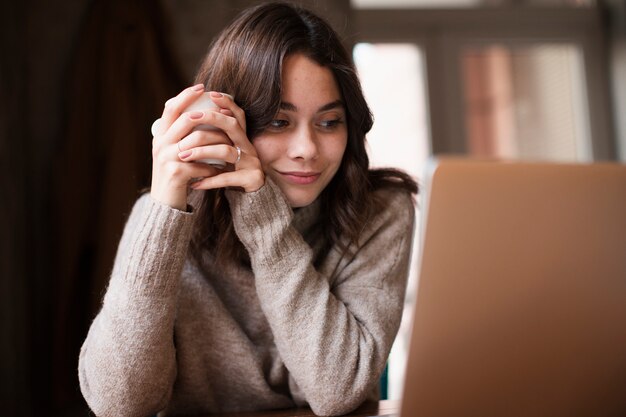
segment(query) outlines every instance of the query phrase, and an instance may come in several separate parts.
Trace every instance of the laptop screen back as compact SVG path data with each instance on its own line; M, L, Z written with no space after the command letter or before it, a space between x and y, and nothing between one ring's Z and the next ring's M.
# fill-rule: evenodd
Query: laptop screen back
M401 413L403 417L438 416L626 416L626 166L614 164L575 165L479 162L463 160L441 160L435 164L426 183L425 209L423 213L419 280Z

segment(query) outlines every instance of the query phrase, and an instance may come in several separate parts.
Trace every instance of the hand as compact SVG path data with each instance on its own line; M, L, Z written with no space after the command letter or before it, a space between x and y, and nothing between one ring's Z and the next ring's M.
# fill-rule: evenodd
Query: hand
M166 102L162 117L152 144L152 152L153 162L151 194L154 199L177 209L185 210L187 206L188 185L193 178L214 176L222 171L206 163L193 163L185 162L178 156L181 152L180 141L184 138L198 144L219 146L232 149L232 142L225 133L219 130L192 130L207 118L206 113L220 114L221 108L216 108L211 111L183 113L183 111L204 92L204 85L199 85L185 89L180 94Z
M201 137L190 135L181 141L179 145L181 151L178 156L185 161L192 161L210 158L223 160L231 164L233 169L218 172L211 175L206 175L200 180L195 182L190 186L194 189L201 189L206 190L227 187L241 187L247 192L252 192L261 188L265 182L265 177L262 166L255 149L246 134L246 123L244 111L229 97L217 92L211 92L211 99L222 109L218 112L206 112L202 118L198 119L199 123L205 123L218 128L225 133L231 142L231 146L227 145L203 142ZM240 150L240 156L238 161L238 155L237 146Z

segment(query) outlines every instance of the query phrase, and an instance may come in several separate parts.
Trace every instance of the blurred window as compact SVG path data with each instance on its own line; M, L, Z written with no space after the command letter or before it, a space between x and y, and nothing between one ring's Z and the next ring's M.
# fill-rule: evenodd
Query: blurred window
M616 157L611 118L604 37L606 29L601 10L595 7L563 7L563 1L521 2L515 4L539 3L557 5L549 8L523 7L474 7L470 9L357 9L353 11L356 43L373 45L412 44L421 51L421 67L413 70L425 79L425 101L428 112L412 114L409 119L426 116L432 154L456 153L512 158L569 161L611 160ZM390 64L384 59L371 62L366 71L375 73ZM389 89L396 102L403 100L406 88ZM396 78L391 72L382 83L386 86ZM567 5L591 4L591 2L570 0ZM405 70L395 66L392 70L399 73ZM371 158L378 159L376 150ZM412 165L420 166L417 158Z
M396 167L404 170L417 179L421 176L424 164L430 153L430 138L428 121L425 68L423 51L415 44L396 43L392 44L378 44L360 43L355 46L353 53L364 93L374 117L374 125L367 137L369 157L372 167ZM403 318L398 335L391 352L388 365L388 397L392 399L400 399L409 340L410 326L409 320L412 307L414 294L408 293ZM413 283L417 278L417 257L413 256L409 279L409 287L414 287ZM413 245L417 245L418 232Z
M405 170L416 178L421 175L423 164L430 153L427 106L423 59L423 52L415 44L372 44L360 43L354 47L354 57L366 99L374 117L375 123L367 138L370 161L373 167L393 166Z
M576 45L550 45L510 46L494 44L464 48L461 56L463 80L464 111L469 153L474 155L524 159L541 159L561 161L590 161L591 154L582 53Z

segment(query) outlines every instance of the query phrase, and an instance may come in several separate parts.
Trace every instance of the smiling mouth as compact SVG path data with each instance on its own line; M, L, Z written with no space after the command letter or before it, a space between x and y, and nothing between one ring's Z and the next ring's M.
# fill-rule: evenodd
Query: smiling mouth
M289 182L296 184L303 185L310 184L316 181L320 177L321 173L313 172L280 172L279 170L279 174Z

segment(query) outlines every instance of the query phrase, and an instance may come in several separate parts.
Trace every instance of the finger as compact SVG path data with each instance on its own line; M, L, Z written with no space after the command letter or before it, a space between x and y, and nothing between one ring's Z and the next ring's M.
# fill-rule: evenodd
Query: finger
M217 159L232 164L237 163L238 152L235 146L221 144L215 144L217 145L202 146L182 151L178 155L179 159L186 161L196 161L204 159Z
M179 141L177 145L180 152L193 148L203 146L221 144L232 145L232 141L230 139L223 131L214 129L196 129Z
M233 99L230 95L224 94L219 92L211 91L210 94L211 99L219 106L224 109L227 109L231 111L241 127L245 132L246 126L245 112L235 103Z
M214 176L219 175L224 172L223 169L206 163L200 162L190 162L186 163L182 163L187 167L185 167L188 178L191 180L199 178L206 178Z
M261 170L239 170L226 172L194 182L191 186L194 189L201 189L205 190L229 187L241 187L247 192L254 192L261 188L264 184L265 178Z
M239 147L248 153L256 155L256 151L249 140L244 127L242 127L236 117L228 116L220 112L212 112L209 114L205 114L204 120L208 124L220 129L226 133L234 145Z
M177 142L182 137L188 135L193 128L206 125L210 128L214 128L222 130L227 135L234 145L238 146L247 152L256 155L256 151L248 139L246 134L239 124L236 118L221 113L218 108L206 111L185 113L178 118L172 125L166 134L164 135L163 140L169 143Z
M195 163L188 163L175 160L170 160L159 166L158 171L160 177L165 177L169 178L168 183L171 184L187 185L193 178L201 178L215 176L222 172L222 170L211 165L199 162Z
M204 84L197 84L182 91L176 96L170 99L166 102L157 131L159 135L161 135L166 132L183 111L187 107L204 92Z
M209 115L216 114L222 117L228 117L220 114L218 108L213 108L200 111L185 112L179 115L179 116L159 138L158 141L170 144L178 142L191 133L194 129L207 130L217 130L218 128L214 126L214 118Z

